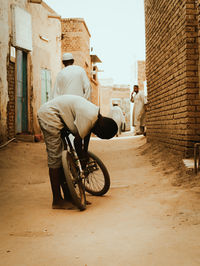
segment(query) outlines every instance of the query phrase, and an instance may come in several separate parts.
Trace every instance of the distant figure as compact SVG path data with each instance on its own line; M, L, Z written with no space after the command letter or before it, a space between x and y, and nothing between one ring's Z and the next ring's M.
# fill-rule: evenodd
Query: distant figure
M90 100L90 83L86 73L84 69L81 67L77 65L73 65L74 63L74 59L72 54L70 53L64 53L62 59L62 61L65 67L58 73L54 87L54 88L51 95L51 99L55 98L55 97L67 94L81 96L88 100Z
M146 105L147 103L146 98L143 92L141 91L139 91L139 89L138 85L134 85L133 90L131 94L131 98L130 101L134 103L132 120L132 124L135 128L135 135L139 135L144 134L145 136L145 127L146 109Z
M118 127L118 131L116 135L118 137L119 134L121 134L122 126L124 122L125 124L125 118L121 109L119 106L117 106L119 105L114 103L110 110L108 117L112 118L116 123Z

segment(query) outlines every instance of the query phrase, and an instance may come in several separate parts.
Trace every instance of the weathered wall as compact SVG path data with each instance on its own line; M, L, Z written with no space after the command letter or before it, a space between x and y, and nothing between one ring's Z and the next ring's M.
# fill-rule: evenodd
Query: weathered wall
M9 59L9 49L10 45L11 27L12 20L11 15L11 4L16 4L22 8L26 9L26 0L10 0L8 1L0 0L0 22L1 26L0 35L0 126L0 143L5 142L9 134L9 127L11 127L13 117L14 115L12 106L7 106L9 103L9 101L13 102L13 96L9 94L8 89L9 91L13 85L14 89L13 77L11 75L7 75L9 67L11 67L11 72L13 75L13 65L8 65L10 64ZM9 123L7 119L8 117L7 113L7 109L11 113L12 117ZM9 126L6 126L8 122ZM12 131L10 135L13 135Z
M138 78L138 85L140 89L140 90L144 90L144 83L146 80L145 65L145 61L143 61L139 60L138 62L137 60L137 67L138 65L137 69L138 75L137 74Z
M157 1L151 0L145 0L146 39L146 70L148 93L147 135L147 141L158 141L186 156L193 154L193 146L195 141L200 141L199 134L200 125L199 98L198 67L198 38L197 8L195 0L175 0L169 1L161 0Z
M27 78L28 106L28 131L31 133L37 133L40 131L36 117L37 111L41 104L41 67L51 71L51 78L53 83L58 72L61 68L61 26L60 17L49 7L45 3L39 4L28 3L26 0L16 0L4 1L0 0L0 20L1 24L0 39L0 100L0 142L5 142L7 138L11 138L15 136L15 129L16 119L15 115L16 109L16 62L14 63L10 61L10 46L12 43L12 22L11 5L15 4L30 13L32 18L32 29L33 49L31 53L28 53ZM42 36L49 40L45 41L40 38Z
M0 0L0 25L1 23L0 38L1 43L0 46L0 126L0 143L4 141L5 141L7 134L7 116L6 109L8 98L8 93L7 74L7 70L5 66L7 65L8 44L9 40L9 36L8 11L9 5L7 1Z
M8 3L5 1L1 0L0 3L0 21L1 25L0 36L1 43L0 48L0 100L0 143L4 141L7 135L6 130L7 132L7 120L6 107L8 99L8 93L7 74L7 70L5 67L7 64L8 44L9 33L8 18Z
M32 79L33 97L32 101L33 113L33 124L34 132L38 133L40 130L37 119L37 111L41 104L41 68L45 69L50 70L51 76L52 84L54 84L56 77L57 73L61 70L61 24L60 17L49 7L45 3L39 4L31 4L30 2L28 10L32 17L32 29L33 49L31 58L32 64Z
M76 64L82 67L86 70L87 74L90 75L91 68L90 55L90 34L83 18L66 18L66 19L62 19L62 32L63 36L62 43L62 53L69 52L73 54L75 60L75 64Z
M0 123L0 142L4 142L9 138L15 136L15 132L16 92L16 63L11 62L10 59L11 29L12 24L11 9L11 4L15 4L22 8L31 14L32 22L32 35L33 47L32 52L28 53L27 77L28 103L28 129L29 133L39 133L40 129L37 120L37 111L41 104L41 69L46 69L51 71L51 84L54 84L57 74L61 68L61 18L47 5L43 2L40 4L35 4L28 2L25 0L14 0L6 1L0 0L0 20L1 24L0 39ZM91 71L92 63L90 55L90 35L86 25L83 19L74 20L71 26L71 19L68 20L70 26L67 33L71 39L68 49L72 48L71 44L74 43L75 59L77 58L78 64L84 67L91 82L92 88L92 101L96 103L98 102L98 79L94 80L91 75ZM76 36L73 42L73 36Z
M90 81L92 90L91 95L91 102L97 105L98 107L99 105L99 86L98 79L96 82L95 80L91 78Z
M9 100L7 104L7 136L9 139L15 137L15 99L16 95L15 88L15 63L9 61L7 71L8 89L8 96Z

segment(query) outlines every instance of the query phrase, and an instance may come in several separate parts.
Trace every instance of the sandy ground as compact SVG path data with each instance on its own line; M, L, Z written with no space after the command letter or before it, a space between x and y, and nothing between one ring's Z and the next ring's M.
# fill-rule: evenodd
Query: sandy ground
M105 163L110 173L112 185L106 196L102 197L87 196L92 203L83 213L77 210L51 210L51 194L46 161L46 153L44 143L34 143L12 142L6 147L0 150L0 265L7 266L50 266L105 266L144 266L187 266L200 265L200 193L199 178L185 173L185 169L179 160L158 147L152 147L146 143L145 137L122 137L107 141L93 139L90 146L90 150L97 154Z

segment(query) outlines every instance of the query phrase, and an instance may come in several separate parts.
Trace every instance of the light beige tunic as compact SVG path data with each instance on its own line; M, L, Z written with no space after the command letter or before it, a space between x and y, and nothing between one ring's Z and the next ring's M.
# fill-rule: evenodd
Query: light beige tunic
M63 125L60 119L61 116L66 125L69 129L74 135L78 132L82 139L88 134L94 125L98 118L99 107L88 101L84 98L80 96L72 95L63 95L57 97L42 105L38 111L38 118L44 122L48 125L54 127L58 129L62 129Z

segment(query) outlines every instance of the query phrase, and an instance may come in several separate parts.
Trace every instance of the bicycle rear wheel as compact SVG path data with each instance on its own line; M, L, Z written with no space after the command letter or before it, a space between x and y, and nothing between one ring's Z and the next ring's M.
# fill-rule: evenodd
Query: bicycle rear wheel
M72 197L75 204L81 211L86 209L86 203L85 190L83 182L84 182L80 177L79 172L76 166L72 156L70 153L65 150L62 153L62 162L65 175L66 181Z
M85 189L87 192L95 196L101 196L105 194L109 190L110 186L110 177L108 171L106 167L103 163L96 155L89 151L88 152L89 158L89 162L86 167L86 172Z

